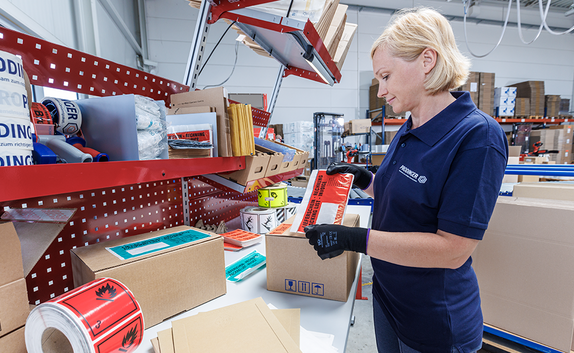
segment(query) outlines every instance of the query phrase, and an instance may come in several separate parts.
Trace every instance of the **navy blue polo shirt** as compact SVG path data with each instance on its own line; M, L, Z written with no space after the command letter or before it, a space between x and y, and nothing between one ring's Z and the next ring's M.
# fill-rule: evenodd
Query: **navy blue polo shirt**
M374 178L374 204L372 229L393 232L426 232L435 233L439 230L474 239L482 239L495 205L507 162L508 146L504 131L494 119L477 109L468 92L451 92L457 100L420 127L413 129L411 119L401 126ZM464 265L457 269L424 268L406 267L371 258L374 271L373 291L399 338L412 348L422 352L450 352L453 345L462 353L476 348L481 344L483 325L478 284L469 258Z

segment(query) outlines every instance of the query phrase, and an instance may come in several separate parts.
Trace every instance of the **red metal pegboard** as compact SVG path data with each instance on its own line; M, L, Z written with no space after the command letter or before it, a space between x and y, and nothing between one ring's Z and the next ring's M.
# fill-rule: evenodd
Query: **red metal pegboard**
M5 207L18 208L75 208L76 212L32 269L26 279L30 303L36 305L51 299L74 288L70 255L70 250L74 248L176 226L184 224L181 183L181 179L176 179L121 186L20 200L0 203L2 213Z
M164 100L168 107L171 94L189 91L188 86L123 65L72 49L5 28L0 27L0 50L21 56L24 68L28 75L31 84L36 85L50 87L97 96L107 96L123 94L137 94L150 97L156 100Z
M190 225L194 225L199 219L203 220L204 224L218 224L222 221L227 222L239 216L239 210L247 206L257 206L257 192L243 193L223 190L217 187L217 184L210 180L201 176L198 176L187 179L188 185Z
M252 106L251 108L252 114L252 118L253 124L254 126L267 127L270 117L271 114L267 111L261 110ZM244 104L233 100L228 100L230 104Z

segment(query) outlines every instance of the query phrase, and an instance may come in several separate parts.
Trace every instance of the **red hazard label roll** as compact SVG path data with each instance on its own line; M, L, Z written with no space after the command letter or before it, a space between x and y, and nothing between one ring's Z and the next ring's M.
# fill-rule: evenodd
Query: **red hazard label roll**
M129 289L117 280L102 277L87 284L40 305L32 311L27 319L25 333L26 346L29 353L43 353L47 341L41 338L48 332L51 336L58 338L49 340L50 348L59 351L65 347L72 348L74 353L84 352L89 353L133 352L140 345L143 336L144 322L140 306Z
M53 124L52 116L51 115L47 108L43 104L35 102L32 102L31 104L32 122L36 124Z

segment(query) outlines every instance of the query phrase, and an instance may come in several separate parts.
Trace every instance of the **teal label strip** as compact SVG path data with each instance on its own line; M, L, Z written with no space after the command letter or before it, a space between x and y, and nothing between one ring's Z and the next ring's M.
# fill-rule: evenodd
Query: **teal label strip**
M148 239L119 246L105 248L110 252L122 260L126 260L145 255L192 242L208 237L211 235L201 232L190 230L164 235Z
M227 280L234 282L238 282L245 278L257 270L264 267L266 263L266 257L257 251L255 250L247 255L231 264L226 267L226 276Z

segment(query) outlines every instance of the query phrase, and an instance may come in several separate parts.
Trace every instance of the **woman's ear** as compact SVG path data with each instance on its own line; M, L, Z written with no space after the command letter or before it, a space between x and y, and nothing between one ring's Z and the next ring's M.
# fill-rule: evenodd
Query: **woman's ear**
M430 48L425 48L421 54L425 74L427 74L436 66L437 60L437 53L434 49Z

